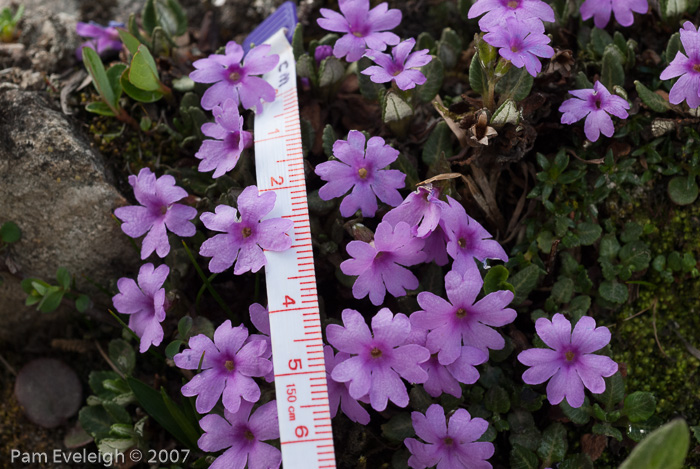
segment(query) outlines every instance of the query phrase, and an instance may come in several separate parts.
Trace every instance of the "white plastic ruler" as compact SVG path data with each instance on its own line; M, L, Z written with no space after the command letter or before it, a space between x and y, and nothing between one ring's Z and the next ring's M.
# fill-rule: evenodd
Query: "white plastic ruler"
M284 469L327 469L336 467L324 360L322 335L308 210L296 83L295 61L292 50L283 30L279 30L265 42L272 46L270 53L279 54L278 66L262 77L276 89L276 100L271 103L264 103L262 113L256 114L254 123L256 175L259 192L274 191L277 196L274 209L266 218L282 217L293 221L291 248L284 252L266 252L267 262L265 269L269 314L283 465Z

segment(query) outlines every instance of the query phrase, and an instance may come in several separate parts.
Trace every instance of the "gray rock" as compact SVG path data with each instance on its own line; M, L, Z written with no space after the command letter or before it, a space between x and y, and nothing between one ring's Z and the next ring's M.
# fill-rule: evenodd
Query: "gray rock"
M112 216L113 209L128 203L113 185L101 157L56 106L42 93L0 87L0 165L0 223L9 220L14 221L22 230L22 239L11 246L11 259L22 277L37 277L54 283L57 267L65 267L74 275L80 289L95 293L94 288L84 279L88 277L101 284L108 284L116 277L132 273L138 269L138 255ZM0 340L21 340L22 334L35 326L26 319L39 317L32 310L23 306L23 295L0 290Z

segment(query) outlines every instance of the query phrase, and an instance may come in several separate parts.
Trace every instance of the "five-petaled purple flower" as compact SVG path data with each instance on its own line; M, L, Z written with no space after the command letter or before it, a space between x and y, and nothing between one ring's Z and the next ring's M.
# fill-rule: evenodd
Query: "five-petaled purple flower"
M117 208L114 213L117 218L124 222L121 227L124 233L133 238L137 238L148 232L142 243L141 256L143 260L155 251L159 257L163 258L169 253L170 247L167 235L167 229L182 237L193 236L197 230L190 220L196 217L197 212L195 208L175 203L188 195L184 189L176 186L174 177L170 175L164 175L156 179L155 174L148 168L143 168L137 176L129 175L129 183L133 187L135 197L142 206L130 206Z
M409 194L401 204L385 214L382 220L388 222L393 226L402 221L406 222L412 227L412 231L415 236L421 238L425 238L435 231L440 221L441 217L442 209L447 204L439 199L440 189L429 184L424 186L420 186L417 190Z
M611 358L592 353L604 347L610 342L611 332L605 327L597 327L594 318L584 316L578 321L572 333L570 320L558 312L551 321L545 318L539 318L535 324L537 334L550 349L532 348L518 354L518 361L531 368L523 373L523 381L530 385L541 384L551 378L547 386L547 398L552 405L559 404L565 397L570 407L579 408L584 402L584 386L594 393L602 393L606 386L603 378L611 376L617 372L618 366Z
M677 77L681 77L673 86L669 94L669 101L673 104L679 104L685 99L689 107L694 109L700 106L700 33L691 22L685 22L680 32L681 40L687 56L679 51L666 69L661 73L660 78L666 80Z
M494 291L475 303L476 298L484 284L476 264L472 264L463 276L454 271L449 272L444 279L448 301L430 292L421 292L416 299L423 310L414 312L410 318L413 327L430 330L427 338L426 347L432 352L437 351L439 362L444 365L448 365L459 359L463 352L462 345L475 347L485 352L489 349L498 350L506 346L503 337L490 327L500 327L513 322L517 315L514 309L507 308L513 298L513 293L508 290Z
M630 107L629 103L621 97L611 94L602 83L596 81L593 89L570 90L569 93L576 97L564 101L558 110L563 113L561 120L562 124L572 124L586 117L584 128L586 138L592 142L597 141L601 133L610 138L615 130L610 114L625 120L628 116L627 111Z
M426 81L426 77L417 69L429 63L432 59L428 49L418 51L411 53L416 41L412 38L400 43L392 49L391 55L373 50L369 50L364 54L374 61L377 65L366 68L362 73L370 76L371 81L378 83L386 83L393 80L399 89L404 90L415 88L416 85L423 85Z
M139 350L142 354L147 351L151 344L157 346L162 342L163 334L161 323L165 318L166 312L165 290L162 286L169 273L168 265L161 265L156 269L150 262L141 266L138 276L138 284L131 278L122 278L118 280L117 285L120 293L113 297L113 304L119 313L130 315L128 327L141 338Z
M274 208L276 197L275 192L265 192L259 196L257 186L249 186L238 196L238 211L232 207L224 205L217 206L214 213L203 213L200 218L204 225L210 230L224 232L214 236L203 243L200 250L200 255L212 258L209 264L209 270L214 273L222 272L235 263L234 274L239 275L249 271L255 273L267 263L263 250L284 251L291 247L292 239L285 233L293 227L293 221L282 218L261 219Z
M382 308L372 319L373 335L361 314L355 310L345 309L342 314L343 326L331 324L326 329L328 342L341 352L353 355L341 363L336 363L331 376L333 380L340 382L349 382L348 390L351 397L355 399L361 399L368 394L371 406L378 411L386 410L388 399L401 408L408 405L409 397L401 377L412 383L423 383L427 378L427 374L419 365L428 359L430 354L424 347L414 344L404 344L411 330L410 320L401 313L395 315L387 308Z
M387 289L395 298L405 295L405 289L416 289L419 284L418 280L411 271L401 266L411 266L421 263L425 258L425 253L421 251L424 244L423 240L412 235L410 226L404 222L400 222L393 228L388 222L382 222L378 225L373 242L367 243L357 240L349 242L346 248L352 258L342 262L340 266L343 273L358 276L353 286L352 290L354 297L358 299L363 298L369 294L370 301L375 305L379 305L383 302Z
M267 344L268 350L267 354L263 357L270 358L272 354L272 347L270 335L271 331L270 329L269 312L267 308L258 303L255 303L249 306L249 313L251 321L255 328L262 334L252 334L248 337L248 341L261 340ZM268 382L274 381L274 369L271 369L269 373L263 378Z
M448 205L442 210L442 221L448 240L446 248L448 253L454 260L452 269L463 275L468 266L475 265L474 258L483 261L489 258L507 261L508 257L504 249L496 240L490 239L491 235L475 220L469 216L463 206L451 197L447 196Z
M404 187L405 174L398 170L386 170L382 169L397 159L400 152L391 147L380 137L369 138L365 151L365 137L363 133L355 130L349 132L347 140L337 140L333 146L333 155L340 161L330 161L319 164L314 171L327 183L319 191L319 196L324 200L340 197L352 189L352 193L346 196L341 203L340 212L345 217L351 216L360 208L364 217L373 217L378 207L377 198L392 206L398 206L403 200L397 189Z
M250 415L253 404L248 402L243 402L238 411L234 413L226 409L223 417L216 414L210 414L201 419L199 423L204 433L198 440L198 447L205 452L217 452L223 449L229 448L208 467L212 469L244 469L246 466L251 469L276 469L280 467L281 461L281 454L280 450L267 443L263 443L264 440L271 440L279 438L278 415L275 401L271 401L259 407Z
M257 46L250 50L245 57L245 62L241 64L244 53L243 47L231 40L225 47L225 55L213 54L208 57L195 61L192 65L197 69L188 75L193 81L201 83L213 83L213 86L206 90L200 103L204 109L209 110L222 103L229 98L242 105L246 109L256 108L258 113L262 111L261 99L267 102L272 102L275 98L275 90L267 81L253 75L263 74L273 69L279 61L279 56L275 54L267 55L270 49L270 45L265 44Z
M541 0L478 0L472 6L468 13L468 18L472 19L480 16L486 13L479 21L479 25L482 31L491 31L494 29L499 29L503 27L503 22L508 18L515 18L519 20L525 20L531 18L538 18L543 21L554 22L555 20L554 12L551 6Z
M120 27L124 27L124 23L111 21L106 27L92 21L88 23L77 22L76 27L76 31L79 36L91 39L81 44L76 50L76 57L82 62L82 49L88 47L96 50L97 53L101 55L106 52L113 51L119 51L123 46L116 28Z
M239 113L237 103L232 99L226 99L221 106L215 106L212 112L215 118L215 123L205 123L201 129L203 134L217 140L204 140L199 150L194 156L202 160L198 168L200 172L214 171L213 178L217 178L223 175L235 167L243 150L251 145L252 141L251 133L243 130L244 119Z
M632 25L634 21L634 17L633 12L642 13L646 13L648 9L648 5L647 0L586 0L580 7L581 18L584 20L594 17L594 22L596 27L601 29L606 27L610 19L611 12L613 12L618 23L623 26L627 27Z
M336 417L339 407L346 416L353 421L366 426L370 420L370 415L358 401L350 396L346 383L338 382L332 379L331 375L337 365L349 359L350 355L344 352L339 352L335 355L331 346L326 345L324 348L324 359L325 363L330 412L331 412L331 419Z
M525 67L529 74L535 77L542 70L542 65L538 57L551 58L554 54L554 49L549 44L550 38L541 32L535 31L525 22L518 21L514 18L507 18L502 28L494 28L488 33L484 35L484 41L495 47L499 47L499 54L518 68Z
M174 362L179 368L193 370L204 370L182 387L181 391L184 396L196 396L196 410L202 414L209 412L217 403L222 394L224 407L230 412L235 413L240 409L242 400L254 403L260 399L260 388L253 378L265 376L272 368L271 362L265 357L269 346L262 340L248 341L248 330L243 326L233 327L228 319L214 331L214 341L202 333L189 339L189 348L174 356Z
M347 62L354 62L360 59L367 49L383 51L387 45L397 45L400 39L396 34L384 31L395 28L401 21L402 15L399 9L389 9L386 2L382 3L370 10L370 0L339 0L339 8L343 14L321 7L320 12L323 17L317 20L319 26L327 30L346 34L336 41L333 51L336 58L346 57Z
M491 469L492 465L487 461L494 453L494 447L491 442L476 442L488 429L488 422L480 418L472 418L468 411L462 408L457 409L451 416L448 424L443 407L437 404L432 404L424 415L419 412L412 412L412 422L416 433L425 443L413 438L404 439L404 443L412 454L408 461L410 467L416 469L423 469L435 466L439 469L454 469L458 468L481 469Z

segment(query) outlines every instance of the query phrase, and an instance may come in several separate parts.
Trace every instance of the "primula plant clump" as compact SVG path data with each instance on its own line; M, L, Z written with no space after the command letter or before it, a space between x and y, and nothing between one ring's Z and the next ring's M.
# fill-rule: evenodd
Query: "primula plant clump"
M689 0L454 0L441 2L345 0L299 3L299 24L288 31L297 75L283 53L269 44L243 40L256 24L227 25L217 2L207 3L205 20L193 25L177 1L150 0L125 23L77 23L76 33L87 40L76 52L75 68L84 68L93 84L76 110L118 176L126 199L112 217L142 261L137 271L121 272L89 298L65 269L52 281L30 278L21 282L29 305L47 313L68 302L79 312L73 328L105 345L107 362L92 367L86 380L92 392L77 420L101 453L177 449L172 468L276 469L283 466L279 422L292 417L298 389L276 396L275 383L295 361L275 355L276 314L317 301L320 314L319 341L312 360L319 369L315 393L327 390L336 460L327 467L355 469L592 468L676 469L700 466L700 188L700 4ZM268 268L292 251L300 255L299 274L310 278L301 298L285 297L284 310L276 310ZM290 176L270 175L259 161L264 143L286 137L288 150L274 155L276 163L289 162ZM282 99L284 127L264 130L255 126ZM12 226L0 234L0 253L11 253L18 238ZM102 324L82 313L89 307L107 314ZM309 222L301 227L293 220L308 206ZM282 91L292 79L297 95Z

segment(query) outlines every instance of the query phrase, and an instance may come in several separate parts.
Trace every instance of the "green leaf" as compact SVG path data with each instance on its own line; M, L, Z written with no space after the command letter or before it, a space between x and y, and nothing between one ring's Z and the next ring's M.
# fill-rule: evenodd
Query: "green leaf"
M518 444L514 444L510 454L510 465L511 469L539 469L538 460L537 456L531 451L523 446Z
M678 52L680 52L681 48L680 33L676 31L669 39L666 49L666 62L669 63L675 58Z
M11 221L7 221L0 226L0 240L5 243L15 243L21 239L21 231L16 223Z
M295 28L293 35L292 42L292 47L295 60L297 60L305 53L303 42L303 27L301 23L298 23Z
M127 69L127 65L122 63L117 63L109 68L106 73L112 89L115 95L115 97L117 104L122 94L122 87L120 81L121 76L123 72Z
M601 283L598 290L600 294L605 300L618 304L622 304L627 301L629 294L627 286L615 280L611 281L607 280Z
M418 172L415 164L404 153L400 153L397 159L391 166L392 169L397 169L406 174L405 187L412 190L419 181L418 177Z
M172 84L173 88L178 91L184 93L193 91L195 87L195 83L188 75L184 75L180 77L172 80Z
M483 286L484 294L487 295L493 292L503 290L509 290L514 292L514 286L505 281L509 278L509 271L505 266L497 265L488 270L484 278L484 284Z
M683 469L690 442L690 434L686 423L681 419L676 419L664 425L653 432L633 449L630 455L622 464L619 469Z
M592 28L590 35L590 44L594 51L597 55L602 57L604 54L607 46L613 44L613 38L604 29Z
M595 423L592 428L592 432L596 434L607 436L617 439L617 440L622 442L623 436L620 430L614 427L608 423Z
M179 353L181 346L185 343L181 340L173 340L165 349L165 353L166 357L171 359L178 353Z
M193 321L192 317L188 316L183 316L178 323L178 333L181 339L185 340L189 335L192 329Z
M110 358L115 365L123 374L128 375L132 373L135 366L135 353L133 348L129 343L122 339L115 339L110 342L108 348Z
M424 102L431 102L439 92L442 86L444 78L444 67L441 61L437 56L433 56L431 61L422 67L421 71L426 78L426 82L417 88L417 95L420 100Z
M392 442L402 442L407 438L415 436L415 432L412 425L412 421L410 413L406 412L402 412L395 415L386 423L381 425L382 432L382 436Z
M486 90L487 84L487 79L484 72L480 61L477 52L472 59L469 69L469 83L472 90L479 94L483 95Z
M83 294L79 294L75 301L75 305L78 312L83 313L87 310L90 305L90 299L87 295Z
M653 92L636 79L634 83L638 94L643 103L653 111L660 113L663 113L669 110L671 106L669 102L658 94Z
M619 253L619 256L623 263L631 267L633 271L638 271L646 269L648 267L651 260L651 252L647 244L640 240L636 240L628 243L623 246Z
M665 20L675 16L679 16L687 11L689 4L688 0L659 0L659 4L663 19Z
M333 144L337 141L337 137L333 128L331 124L326 124L323 131L322 138L324 152L328 158L333 157Z
M385 103L383 108L382 117L383 122L387 123L398 122L410 118L413 114L413 109L408 103L395 92L388 92L385 98Z
M431 54L435 53L435 48L437 43L430 33L426 32L421 32L417 37L415 49L418 51L428 49ZM435 60L435 57L432 58Z
M543 432L541 442L537 452L537 453L547 466L554 462L559 462L563 460L568 448L567 434L566 429L561 423L553 423Z
M584 454L575 454L577 455L570 456L563 462L559 465L559 469L594 469L594 466L588 455Z
M102 405L110 416L113 421L118 423L129 424L131 423L131 417L130 415L123 406L111 401L103 401Z
M591 300L590 296L586 295L581 295L574 298L569 304L568 311L575 319L579 319L589 311L591 304Z
M193 444L198 440L201 434L198 430L199 426L195 415L191 413L190 415L191 419L189 419L177 405L171 399L162 386L161 389L161 397L171 415L175 420L179 426L185 433Z
M86 111L100 115L109 116L116 116L115 112L105 103L101 101L89 103L86 106Z
M506 390L499 386L494 386L487 390L484 400L484 404L487 409L495 413L506 414L510 409L511 405L509 396Z
M653 394L649 392L637 391L627 396L624 401L623 413L628 417L631 422L641 422L650 418L654 413L656 409L656 400Z
M82 428L96 440L100 440L109 436L110 428L112 424L112 419L103 406L84 406L79 413L79 421Z
M606 387L603 393L597 394L593 394L594 398L603 405L606 411L610 412L624 398L625 390L625 383L619 371L610 377L604 379Z
M127 377L127 382L132 390L136 398L143 409L167 431L184 445L193 450L197 448L196 443L196 439L192 441L188 432L182 429L171 413L161 394L143 382L133 377Z
M37 307L38 310L43 313L49 313L55 311L59 306L63 298L65 292L60 288L55 286L51 286Z
M576 233L579 237L581 244L585 246L589 246L595 243L600 237L602 233L602 229L600 225L593 223L586 222L582 222L577 225Z
M139 89L147 91L156 91L161 89L156 63L147 47L143 44L138 47L137 53L133 56L129 72L129 82Z
M625 78L625 75L622 63L624 59L618 50L614 45L607 45L603 56L601 70L601 82L608 90L612 90L615 85L623 86Z
M56 274L56 278L62 288L66 291L70 289L72 281L72 277L68 271L65 267L59 267Z
M443 152L446 158L453 155L451 136L452 138L452 133L447 124L444 120L441 120L435 127L423 147L422 156L422 161L429 166L435 163Z
M155 0L147 0L143 8L141 18L143 27L150 36L157 25L158 27L155 5Z
M675 177L669 181L668 188L668 192L669 196L673 202L679 205L688 205L693 203L698 197L699 189L694 176L687 177L683 176Z
M117 30L121 40L127 48L132 56L135 55L138 50L138 48L141 43L136 37L124 29L118 27Z
M576 424L583 425L589 422L591 417L591 410L589 402L588 404L588 399L586 396L584 403L581 407L575 408L570 406L566 399L562 401L559 405L563 412L567 417L571 421Z
M511 67L511 68L496 85L496 92L501 96L501 100L511 99L517 102L524 99L529 95L535 80L524 67L522 68Z
M571 278L561 276L553 286L551 293L551 298L556 302L560 304L566 304L570 301L573 296L575 287L574 282Z
M177 0L167 0L160 13L159 21L169 35L174 36L184 35L187 30L187 19L186 14Z
M163 97L163 94L159 91L145 91L138 88L129 82L129 71L127 70L121 75L121 83L123 90L128 96L137 101L145 103L149 103L157 101Z
M112 87L101 59L95 50L85 46L82 51L83 62L88 72L92 78L93 84L105 103L115 114L118 107L117 99Z
M628 425L627 432L627 436L631 439L636 442L640 442L641 441L662 424L665 422L657 416L653 416L647 420L643 422L631 423Z
M318 79L318 83L320 87L325 87L336 83L342 79L345 73L345 66L336 58L332 56L324 59L319 66Z
M611 233L604 235L601 241L599 251L600 258L613 259L617 256L620 249L620 245L615 235Z
M372 100L378 100L385 89L384 85L372 82L369 76L362 73L360 73L374 63L367 57L362 57L357 63L357 73L359 84L360 93L367 99Z
M516 273L511 279L511 283L514 289L515 295L513 302L516 305L521 303L525 300L527 296L536 286L542 273L542 269L538 266L534 264L530 264L530 265Z
M520 122L522 116L515 102L511 99L507 99L494 113L491 118L490 124L499 127L507 124L516 125Z

